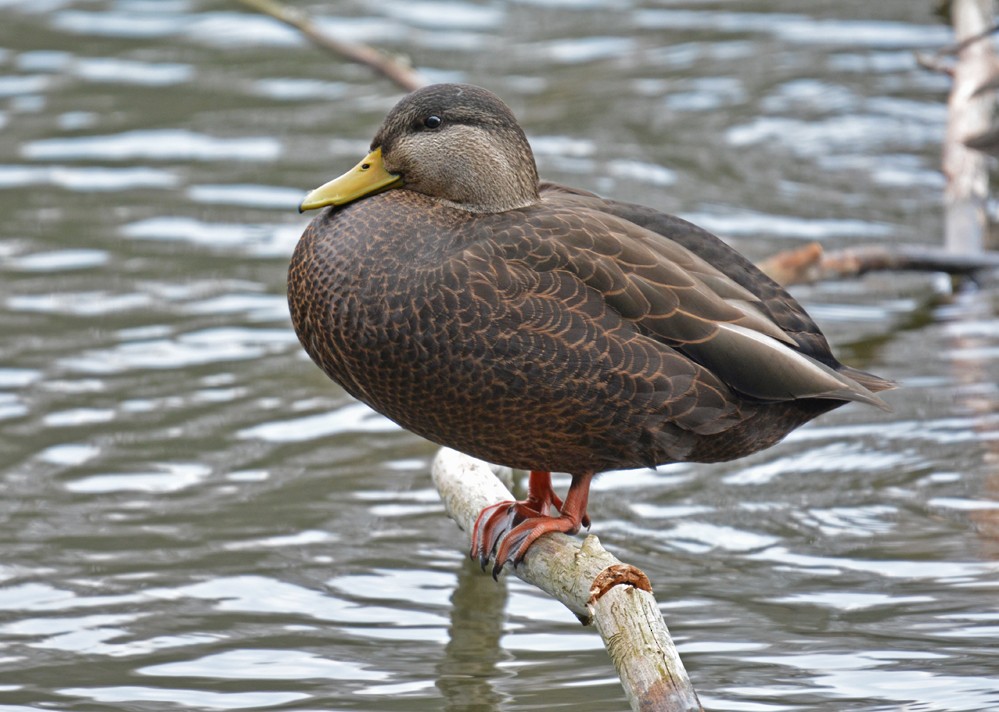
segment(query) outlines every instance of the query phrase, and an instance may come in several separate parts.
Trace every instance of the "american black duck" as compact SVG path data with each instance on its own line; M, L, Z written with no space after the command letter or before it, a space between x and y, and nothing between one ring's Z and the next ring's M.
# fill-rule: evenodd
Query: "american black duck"
M585 191L539 181L531 147L509 108L495 94L471 85L439 84L412 92L391 109L371 144L371 152L352 170L308 194L300 209L323 208L300 238L291 263L287 290L295 333L312 359L349 393L418 435L484 460L530 471L528 499L486 508L475 525L472 553L484 566L495 549L494 575L508 560L516 564L539 536L552 531L575 533L585 524L589 484L597 472L682 461L713 462L741 457L773 445L798 426L850 400L884 407L875 393L893 386L888 380L839 364L816 324L786 291L712 234L678 218L638 205L606 199ZM570 472L572 480L564 502L552 491L549 471Z

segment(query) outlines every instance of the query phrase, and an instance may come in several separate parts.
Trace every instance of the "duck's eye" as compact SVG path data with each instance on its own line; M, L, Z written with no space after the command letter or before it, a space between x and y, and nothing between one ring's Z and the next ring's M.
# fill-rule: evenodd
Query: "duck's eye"
M435 129L441 126L442 120L440 116L435 115L431 115L424 118L423 124L426 128L431 129Z

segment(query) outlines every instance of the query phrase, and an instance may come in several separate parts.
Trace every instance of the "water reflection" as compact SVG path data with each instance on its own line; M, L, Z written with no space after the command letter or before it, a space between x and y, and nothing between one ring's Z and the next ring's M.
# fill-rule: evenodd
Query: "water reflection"
M306 361L287 322L283 271L305 221L294 212L302 192L351 165L398 92L362 69L320 54L282 25L239 8L161 0L5 2L0 38L0 368L0 708L142 709L619 709L626 703L598 639L568 612L515 580L496 584L469 561L426 476L434 448L345 397ZM850 363L902 380L889 415L842 408L745 462L606 474L593 487L592 513L604 546L648 572L701 699L712 710L999 708L992 644L997 632L997 392L999 344L995 283L962 290L932 276L874 275L862 280L796 290ZM482 82L507 97L524 122L546 177L674 211L726 236L755 257L814 239L831 248L860 243L934 242L940 233L938 156L947 80L916 68L911 50L950 42L927 3L850 1L815 9L792 3L521 0L517 2L354 2L317 10L322 29L409 55L432 78Z

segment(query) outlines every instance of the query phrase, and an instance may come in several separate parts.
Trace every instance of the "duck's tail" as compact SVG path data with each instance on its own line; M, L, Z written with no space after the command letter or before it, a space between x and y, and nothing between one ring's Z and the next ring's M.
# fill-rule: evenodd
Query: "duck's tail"
M836 368L837 372L861 385L870 392L875 393L896 388L899 385L894 381L878 376L862 370L843 365Z

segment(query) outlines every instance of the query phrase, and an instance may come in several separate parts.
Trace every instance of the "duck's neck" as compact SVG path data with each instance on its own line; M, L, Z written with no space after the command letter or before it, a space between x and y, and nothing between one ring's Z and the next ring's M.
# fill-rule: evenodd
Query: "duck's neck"
M451 166L448 189L440 197L441 202L472 213L498 213L534 205L540 201L538 189L538 174L532 151L522 133L506 141L476 141L480 136L471 137L465 150L476 151L476 161Z

